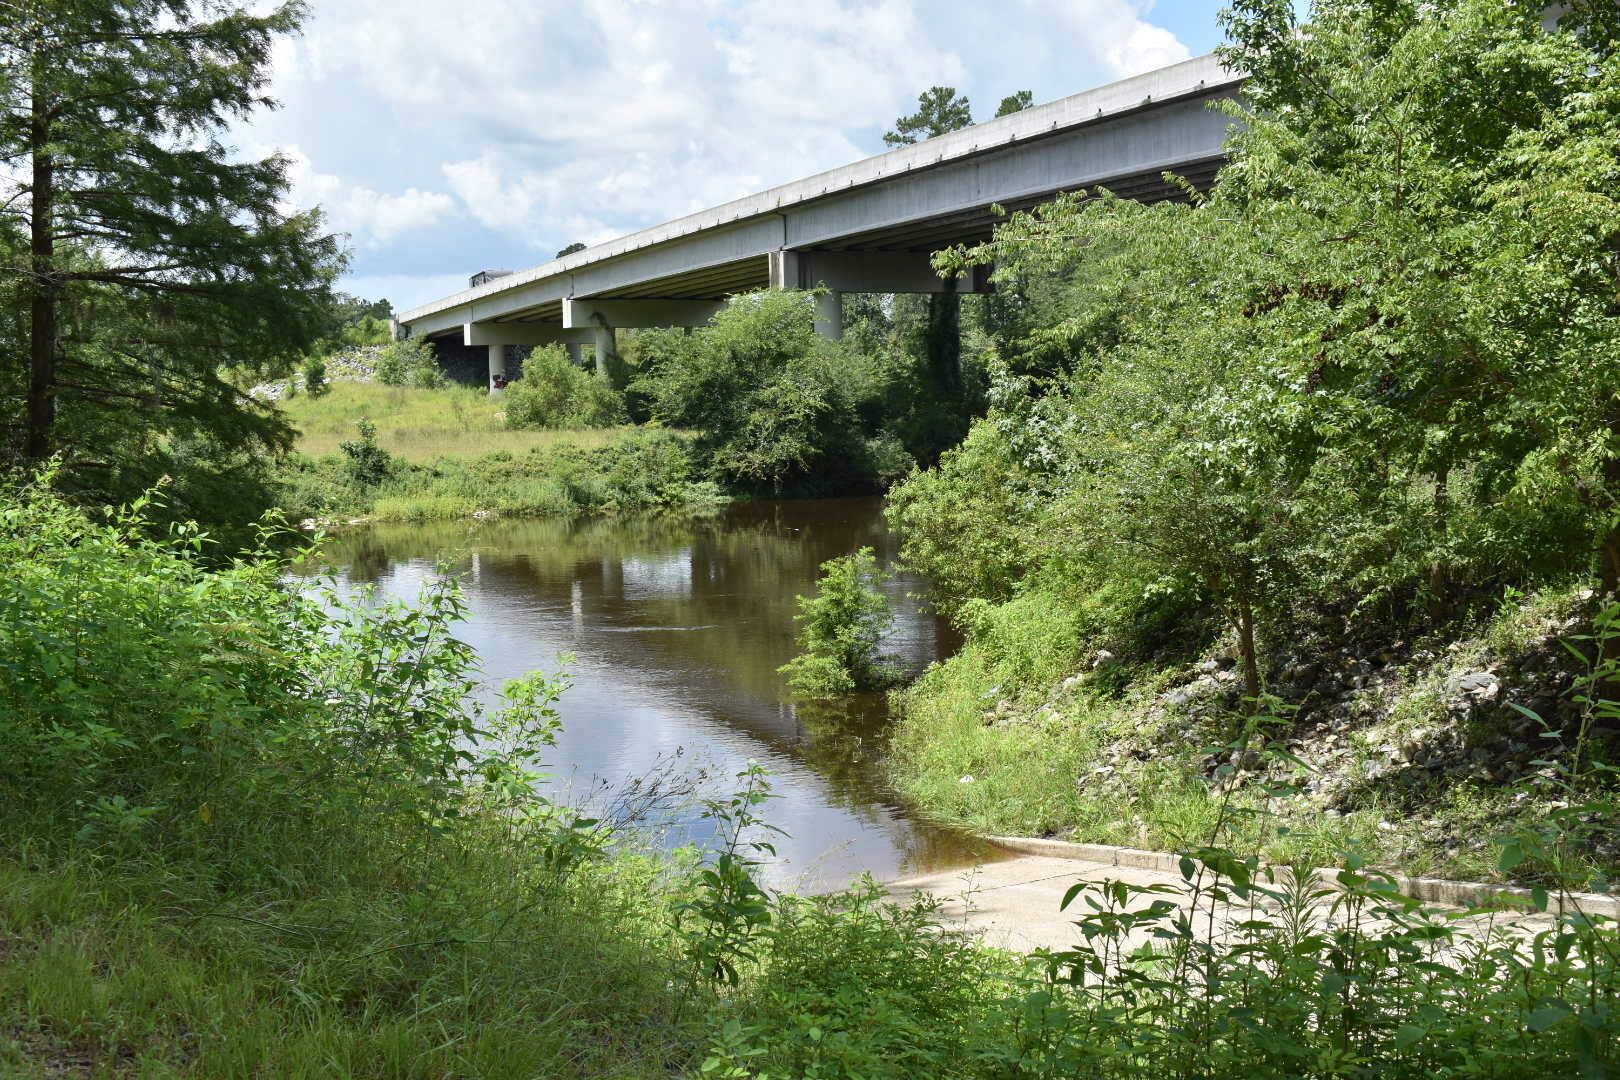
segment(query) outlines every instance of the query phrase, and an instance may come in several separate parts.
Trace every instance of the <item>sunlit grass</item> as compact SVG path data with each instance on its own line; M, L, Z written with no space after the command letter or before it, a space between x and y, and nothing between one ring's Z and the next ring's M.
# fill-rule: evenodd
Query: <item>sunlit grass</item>
M369 419L376 425L378 443L391 453L412 463L424 463L436 457L465 457L500 451L519 453L532 449L567 446L594 449L619 440L628 429L568 430L507 430L500 399L478 388L459 386L436 390L423 390L369 383L334 382L330 392L316 399L303 394L282 402L281 407L299 434L297 451L316 457L336 453L341 442L355 437L357 420Z

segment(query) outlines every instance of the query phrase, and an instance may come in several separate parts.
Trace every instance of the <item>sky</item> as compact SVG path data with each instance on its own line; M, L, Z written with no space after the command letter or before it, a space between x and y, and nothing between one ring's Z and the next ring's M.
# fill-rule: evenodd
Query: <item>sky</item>
M303 33L277 46L271 92L283 107L257 116L232 134L242 154L281 152L291 161L291 207L323 207L331 228L347 235L353 261L340 289L368 299L388 298L399 311L461 290L474 271L537 266L570 242L595 243L883 151L882 135L932 85L950 85L969 96L976 120L990 119L1003 95L1028 88L1041 103L1210 51L1221 41L1215 14L1227 0L739 0L523 0L498 4L437 0L315 0Z

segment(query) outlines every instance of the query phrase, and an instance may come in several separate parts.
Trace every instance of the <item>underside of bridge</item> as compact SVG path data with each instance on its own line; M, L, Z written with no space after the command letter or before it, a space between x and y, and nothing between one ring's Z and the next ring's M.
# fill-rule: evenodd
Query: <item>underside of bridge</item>
M991 240L995 226L1006 219L988 204L947 215L864 232L799 249L802 254L900 255L925 258L951 246L977 244ZM655 299L721 301L740 293L772 286L770 255L755 255L595 292L591 300ZM1117 196L1144 202L1184 201L1188 195L1180 183L1167 182L1162 173L1139 173L1098 184ZM563 298L513 310L487 320L491 324L551 325L563 330ZM1198 191L1209 191L1223 158L1209 158L1181 171L1178 175ZM1002 204L1004 212L1026 211L1053 199L1060 191L1047 191ZM462 327L455 326L430 336L461 338ZM869 291L912 291L902 288L875 288Z
M842 335L842 293L976 293L989 289L987 272L942 281L929 261L938 250L988 241L1005 213L1031 209L1065 191L1108 190L1121 197L1147 202L1187 198L1187 189L1208 190L1222 164L1230 114L1214 106L1235 100L1241 80L1210 55L901 148L659 225L521 272L476 275L468 290L400 315L399 332L423 336L457 350L487 349L491 385L497 385L511 347L562 342L579 358L581 345L592 344L601 369L619 328L703 326L729 297L756 289L822 289L815 318L819 333Z

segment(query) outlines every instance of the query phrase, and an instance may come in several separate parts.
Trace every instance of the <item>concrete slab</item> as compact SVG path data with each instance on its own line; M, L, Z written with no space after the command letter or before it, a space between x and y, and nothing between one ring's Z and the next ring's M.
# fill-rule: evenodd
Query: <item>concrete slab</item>
M925 893L941 900L940 924L980 935L987 944L1020 952L1073 947L1082 940L1074 922L1089 910L1078 898L1068 911L1060 909L1063 896L1078 881L1122 881L1136 886L1173 885L1176 893L1134 897L1129 907L1140 908L1157 898L1167 899L1186 911L1189 901L1180 891L1184 883L1179 871L1042 855L1026 856L908 878L885 885L886 893L901 903ZM1207 898L1199 903L1200 926L1212 927L1218 937L1238 933L1237 923L1270 913L1270 902L1242 903L1213 902ZM1470 916L1461 920L1469 930L1480 933L1507 926L1519 933L1532 933L1552 925L1552 916L1495 913ZM1313 915L1327 925L1335 922L1331 895L1311 905ZM1139 930L1128 937L1128 948L1150 940L1149 931Z

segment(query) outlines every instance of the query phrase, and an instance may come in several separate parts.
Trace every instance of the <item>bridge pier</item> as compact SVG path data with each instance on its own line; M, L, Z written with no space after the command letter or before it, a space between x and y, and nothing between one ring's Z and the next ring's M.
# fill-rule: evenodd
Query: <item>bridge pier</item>
M566 347L571 363L576 367L583 367L583 347L581 343L577 342L568 342Z
M613 328L605 325L599 325L594 328L593 344L595 355L595 365L598 375L605 379L609 378L607 363L607 356L613 351L615 338Z
M841 340L843 336L843 291L828 289L816 294L816 310L814 325L816 332L823 337L833 340Z
M488 354L488 387L492 392L496 391L496 377L504 377L506 371L505 364L505 352L506 346L501 344L492 344L487 346Z

